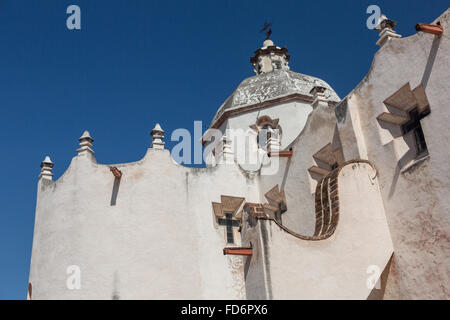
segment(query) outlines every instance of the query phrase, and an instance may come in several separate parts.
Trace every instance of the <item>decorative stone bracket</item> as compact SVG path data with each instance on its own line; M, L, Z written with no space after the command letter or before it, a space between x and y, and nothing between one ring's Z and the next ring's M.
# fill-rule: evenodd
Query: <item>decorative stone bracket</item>
M265 194L265 198L266 198L268 202L263 204L259 203L245 203L244 209L248 214L255 218L266 219L273 219L281 222L281 214L287 211L287 206L286 199L284 191L280 192L278 184L270 190Z
M242 217L242 211L244 203L245 198L241 197L237 197L227 196L221 195L221 203L213 202L212 203L214 214L216 218L223 218L225 215L225 213L231 213L233 218L240 220Z
M267 206L259 203L246 203L244 209L248 214L257 219L273 220L281 229L295 237L303 240L312 241L317 241L329 238L335 231L337 227L340 212L339 211L338 178L341 169L348 165L356 163L367 163L372 166L373 166L368 160L351 160L343 163L324 177L318 184L316 188L315 199L315 204L316 222L315 231L313 236L307 236L299 234L289 229L276 219ZM278 185L275 190L275 187L265 195L270 197L272 198L278 189ZM280 200L280 195L275 197Z
M307 236L296 233L285 226L281 223L281 214L287 211L286 199L284 191L280 191L278 184L270 190L264 195L268 201L266 204L248 202L244 204L244 198L224 196L221 196L222 203L217 203L213 202L214 213L216 217L222 217L225 211L233 211L235 217L242 218L242 212L244 211L252 217L256 219L272 220L282 229L293 236L302 240L313 241L323 240L329 238L335 231L337 227L339 218L339 208L338 177L341 169L348 165L356 163L367 163L373 167L373 166L368 160L351 160L341 164L335 169L328 173L317 185L315 195L315 206L316 222L314 236ZM250 249L252 248L235 247L235 250ZM251 254L250 250L244 253L240 252L235 254ZM226 254L233 254L232 251L223 252Z
M331 143L330 142L313 155L313 157L319 165L314 165L308 169L311 175L315 174L321 177L324 177L336 167L343 163L343 159L342 148L333 149Z
M398 114L396 113L384 112L377 116L378 120L401 126L410 120L408 113L416 107L419 115L425 115L430 113L430 106L423 85L421 84L411 91L410 83L408 82L384 101L384 104L401 111L405 115Z

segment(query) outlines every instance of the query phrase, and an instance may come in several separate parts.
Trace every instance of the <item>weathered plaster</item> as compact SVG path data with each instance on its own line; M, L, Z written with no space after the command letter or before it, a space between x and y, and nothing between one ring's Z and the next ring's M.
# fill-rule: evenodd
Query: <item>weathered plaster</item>
M98 164L93 154L92 140L85 134L79 139L83 144L67 170L58 180L52 181L51 164L43 166L38 186L35 229L30 274L34 299L313 299L360 299L383 298L449 298L450 206L450 172L447 168L450 155L448 92L450 57L448 31L439 38L422 32L407 38L392 38L386 41L376 54L369 72L361 82L334 110L321 102L313 109L310 89L317 84L326 87L325 96L332 105L340 100L329 85L318 79L285 70L270 71L266 64L263 74L244 80L219 110L213 122L225 114L227 118L217 126L223 133L228 129L247 129L263 114L278 119L282 130L281 149L292 149L292 156L285 158L273 157L251 169L233 159L232 144L224 143L230 163L213 165L203 168L186 168L175 163L162 142L164 132L157 125L153 131L153 145L142 160L133 163L113 165L123 173L118 182L107 165ZM222 255L222 249L227 246L224 228L216 223L211 202L221 202L221 196L243 197L246 202L260 204L266 201L265 194L276 185L285 193L287 210L281 215L281 221L258 219L243 213L242 229L234 246L252 246L253 255L248 257ZM318 180L307 169L319 163L311 157L328 143L342 148L343 160L368 159L373 167L368 162L346 163L331 173L338 175L339 220L332 235L320 240L313 237L317 219L314 193ZM414 158L412 135L402 136L398 129L380 123L376 116L391 110L382 102L409 81L412 89L423 84L432 112L421 121L430 156L419 160ZM81 290L68 290L66 268L74 264L81 268ZM376 292L367 286L368 267L373 265L383 271L381 292ZM449 9L438 19L445 30L449 28L450 14ZM269 175L271 165L277 161L280 167Z
M418 33L407 38L391 39L376 54L371 68L367 76L347 97L348 101L354 101L353 108L349 107L347 117L358 118L359 122L353 123L353 132L364 138L365 146L358 144L353 148L348 144L343 151L347 153L367 153L367 157L379 170L380 186L387 217L394 245L395 252L387 282L385 298L410 298L441 299L450 297L450 258L449 254L450 242L448 234L450 227L449 209L450 201L448 197L450 173L447 169L450 146L448 124L450 117L448 109L449 94L448 85L450 78L448 71L450 60L449 51L450 47L448 31L439 38L425 33ZM396 128L380 123L375 117L388 109L382 102L409 81L412 89L420 84L424 85L431 111L421 122L430 157L414 165L414 146L411 135L401 136ZM450 18L450 11L448 9L438 20L446 31ZM340 125L340 134L344 141L351 133L344 125Z

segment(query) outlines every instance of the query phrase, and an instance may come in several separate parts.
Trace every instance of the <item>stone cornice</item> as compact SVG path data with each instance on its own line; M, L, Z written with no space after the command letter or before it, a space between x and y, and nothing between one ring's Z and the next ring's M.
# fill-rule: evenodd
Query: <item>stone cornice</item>
M245 106L225 111L210 127L216 129L220 127L226 119L232 116L251 111L266 108L270 106L282 103L293 101L300 101L310 103L314 102L314 98L311 96L296 93L281 97L255 104ZM328 105L331 107L337 103L333 101L328 101Z

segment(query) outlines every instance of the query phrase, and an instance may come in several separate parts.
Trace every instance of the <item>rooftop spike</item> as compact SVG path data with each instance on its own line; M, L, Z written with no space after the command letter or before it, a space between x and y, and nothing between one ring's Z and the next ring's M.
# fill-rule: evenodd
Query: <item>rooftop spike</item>
M395 21L388 19L383 13L379 18L377 26L375 28L379 33L379 40L375 43L381 47L389 40L392 38L401 38L401 35L397 34L395 30L394 29L397 24Z
M80 138L78 139L80 143L79 142L80 147L81 148L77 149L78 155L86 154L87 153L94 154L94 152L92 148L93 144L92 143L94 140L90 135L89 131L86 130Z
M53 175L52 170L54 164L51 160L49 156L46 156L44 160L42 161L40 166L41 168L41 172L39 176L40 180L41 178L43 179L52 180Z
M151 133L152 139L152 143L151 148L156 149L164 149L164 145L165 143L163 142L164 136L164 129L163 131L159 123L156 123L155 127L152 129Z

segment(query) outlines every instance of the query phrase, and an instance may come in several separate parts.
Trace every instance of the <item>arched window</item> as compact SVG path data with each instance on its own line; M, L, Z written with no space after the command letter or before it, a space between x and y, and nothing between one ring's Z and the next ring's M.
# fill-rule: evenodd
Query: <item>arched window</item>
M268 116L262 116L257 119L256 124L249 126L258 133L256 137L257 141L257 144L259 148L267 151L268 142L271 141L273 142L274 139L278 140L279 144L281 141L281 128L278 123L279 119L272 119Z

